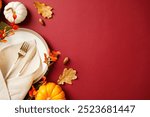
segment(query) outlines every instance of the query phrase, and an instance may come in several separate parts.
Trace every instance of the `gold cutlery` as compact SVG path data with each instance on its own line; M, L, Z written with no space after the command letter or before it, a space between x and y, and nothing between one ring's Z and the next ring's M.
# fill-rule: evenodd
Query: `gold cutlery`
M28 66L35 55L36 53L36 49L34 49L30 54L28 57L28 60L27 58L25 63L20 70L17 75L17 77L21 75Z
M10 75L14 69L15 65L17 64L19 60L25 56L28 50L29 46L30 45L26 42L23 42L23 43L18 53L18 58L17 59L13 64L7 73L5 79L7 79Z

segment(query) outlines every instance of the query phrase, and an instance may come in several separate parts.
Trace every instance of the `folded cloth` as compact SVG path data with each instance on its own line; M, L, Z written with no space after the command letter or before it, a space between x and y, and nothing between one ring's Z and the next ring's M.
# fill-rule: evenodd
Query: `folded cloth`
M18 53L23 42L18 44L8 45L2 48L1 47L0 54L0 99L6 99L19 100L24 99L32 84L34 80L38 79L41 76L42 72L42 64L41 59L36 46L36 42L34 41L29 41L29 48L26 55L22 58L19 60L11 74L7 79L5 77L7 73L12 65L17 59L18 55ZM24 68L21 74L19 75L18 76L19 71L23 68L24 66Z
M8 99L10 99L8 89L2 74L0 69L0 99L10 100Z

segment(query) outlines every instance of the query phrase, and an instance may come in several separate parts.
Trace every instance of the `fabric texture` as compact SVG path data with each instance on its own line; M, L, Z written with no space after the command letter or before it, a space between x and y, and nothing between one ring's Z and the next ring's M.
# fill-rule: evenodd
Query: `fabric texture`
M18 57L18 53L23 42L18 44L14 44L8 45L4 47L0 50L0 89L0 99L3 100L11 100L9 99L16 100L20 100L24 99L33 82L41 76L42 72L42 64L40 56L36 46L36 42L34 41L29 41L29 48L26 55L24 57L20 58L18 62L16 64L10 76L6 79L5 77L7 73L12 65L17 59ZM22 70L21 74L18 74L20 70L24 67L23 72Z

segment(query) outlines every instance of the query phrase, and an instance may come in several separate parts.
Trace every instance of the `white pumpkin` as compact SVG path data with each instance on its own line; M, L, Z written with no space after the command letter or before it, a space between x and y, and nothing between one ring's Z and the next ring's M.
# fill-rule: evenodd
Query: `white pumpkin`
M4 11L4 15L5 17L9 22L17 24L20 23L25 20L25 19L27 15L27 10L25 6L20 2L10 2L5 6ZM14 18L14 13L16 16L16 18Z

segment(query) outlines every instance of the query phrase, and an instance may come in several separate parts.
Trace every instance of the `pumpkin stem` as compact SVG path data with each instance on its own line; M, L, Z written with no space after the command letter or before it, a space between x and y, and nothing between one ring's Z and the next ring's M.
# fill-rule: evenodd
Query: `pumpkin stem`
M6 11L12 10L11 11L13 12L11 13L15 13L16 12L12 9L14 8L9 7L11 8L6 9Z
M13 14L14 22L17 17L16 12L12 9L14 8L9 7L11 8L6 9L6 11L11 10Z

